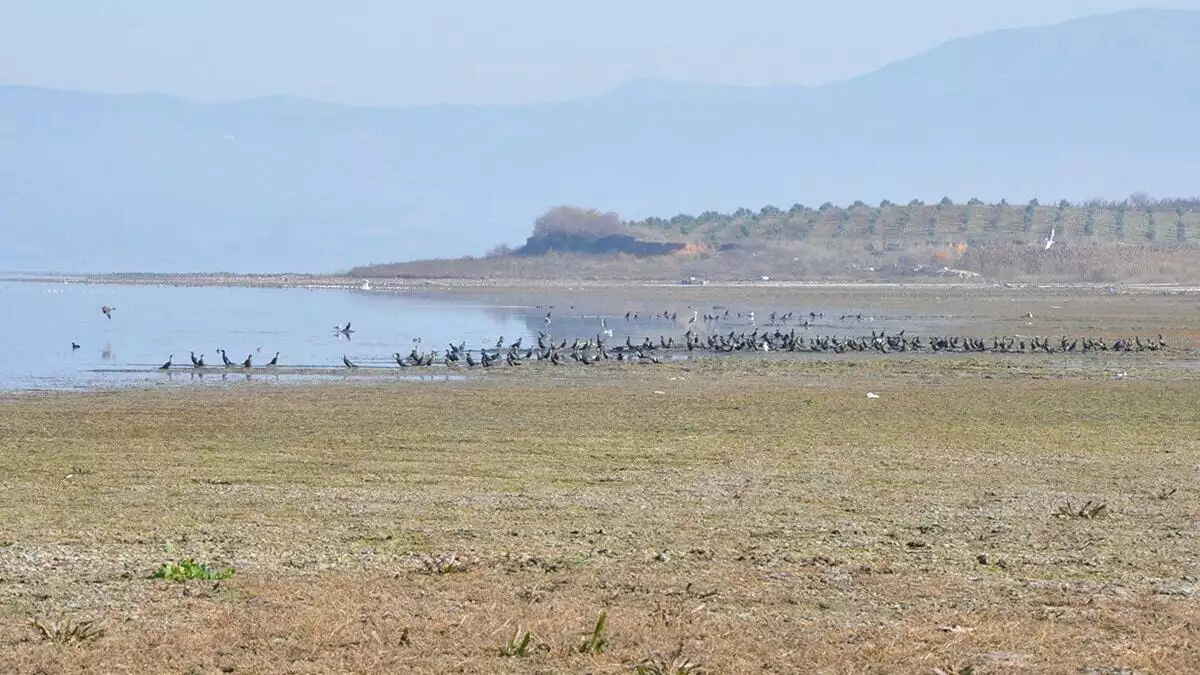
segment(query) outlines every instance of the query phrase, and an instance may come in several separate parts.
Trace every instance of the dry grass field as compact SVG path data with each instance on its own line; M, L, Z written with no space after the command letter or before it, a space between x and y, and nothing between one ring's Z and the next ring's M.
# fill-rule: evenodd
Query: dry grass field
M1099 291L888 291L761 289L733 296L758 307L871 306L895 315L937 310L956 319L966 334L1166 335L1169 351L1118 355L762 355L640 365L555 368L532 363L463 381L399 382L380 370L338 383L175 387L0 397L0 672L307 673L1009 673L1192 673L1200 670L1200 412L1199 343L1187 295L1108 296ZM573 295L582 306L707 302L706 289L599 290Z

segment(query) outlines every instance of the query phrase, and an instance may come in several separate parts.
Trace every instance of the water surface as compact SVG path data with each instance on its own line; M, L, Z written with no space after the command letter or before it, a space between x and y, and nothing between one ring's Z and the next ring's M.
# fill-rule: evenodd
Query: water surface
M766 307L750 318L750 308L733 308L728 317L706 323L702 317L716 305L671 304L669 318L643 311L626 320L624 306L593 302L588 308L567 297L553 304L491 304L454 297L413 293L328 289L63 283L24 279L0 281L0 309L10 325L0 333L0 390L81 389L138 384L218 383L245 379L244 371L227 372L222 366L218 348L225 348L230 359L239 363L250 356L252 377L271 380L271 371L261 368L279 351L279 364L291 380L342 368L342 355L364 368L396 368L391 354L435 350L443 355L451 342L473 349L524 338L526 346L533 344L539 331L547 331L556 342L603 335L611 345L672 336L679 343L690 326L701 333L762 329L787 331L796 328L816 334L857 335L873 330L911 328L914 320L931 326L937 318L869 316L861 320L840 318L845 309L825 308L823 317L799 316L799 308L776 308L798 312L789 325L771 325ZM206 376L201 380L191 365L190 352L204 357ZM445 379L445 369L421 369L421 377ZM165 374L157 369L172 355L174 367ZM349 322L353 331L348 337L335 329ZM102 305L114 306L111 319L102 314ZM689 326L692 311L701 313L701 320Z

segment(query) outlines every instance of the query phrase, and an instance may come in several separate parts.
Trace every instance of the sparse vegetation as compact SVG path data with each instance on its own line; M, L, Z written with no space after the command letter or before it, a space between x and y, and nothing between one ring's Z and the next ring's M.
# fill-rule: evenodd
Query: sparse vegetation
M1191 365L1200 333L1184 326L1195 299L1181 294L1105 295L1090 289L1023 290L989 286L966 289L812 290L692 287L530 291L489 288L535 304L561 303L593 316L600 308L677 309L698 303L786 310L860 308L874 316L955 316L952 334L1163 334L1172 347L1147 360L1116 355L950 355L784 358L772 354L554 371L535 363L470 380L431 383L380 379L314 386L256 384L17 397L0 400L0 470L6 478L0 517L12 546L0 549L0 659L11 672L483 672L790 672L800 663L814 671L1079 672L1115 664L1137 671L1180 675L1200 670L1194 566L1200 543L1186 534L1196 506L1189 478L1200 463L1200 377ZM164 540L195 560L236 564L238 574L224 582L170 584L145 578L164 561ZM102 640L66 626L43 635L28 619L64 615L106 618ZM445 570L468 558L467 573L430 573L429 559ZM94 470L83 480L63 478L81 464ZM837 333L879 328L858 323ZM1137 376L1115 380L1115 368Z

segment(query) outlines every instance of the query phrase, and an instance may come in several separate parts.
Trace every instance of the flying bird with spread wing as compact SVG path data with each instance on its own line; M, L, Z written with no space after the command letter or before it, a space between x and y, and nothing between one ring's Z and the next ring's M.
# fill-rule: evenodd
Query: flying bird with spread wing
M113 318L112 317L112 312L117 308L107 305L103 305L101 308L102 313L109 319Z

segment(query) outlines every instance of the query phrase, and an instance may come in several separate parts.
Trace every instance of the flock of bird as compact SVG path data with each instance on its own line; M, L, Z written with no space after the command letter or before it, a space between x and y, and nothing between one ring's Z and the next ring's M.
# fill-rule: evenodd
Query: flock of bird
M545 326L528 345L524 336L507 343L502 335L493 345L472 349L464 342L448 344L446 349L423 351L421 338L414 339L411 351L406 356L396 351L390 360L402 369L436 366L473 368L516 367L528 361L547 362L556 367L572 362L587 366L606 361L658 364L675 355L754 353L921 353L1070 354L1077 353L1158 351L1168 346L1162 335L1149 339L1137 336L1109 341L1102 337L997 336L988 339L962 336L909 337L904 329L889 335L884 329L856 336L811 335L809 329L824 317L824 312L794 313L770 312L766 326L756 326L754 311L734 314L727 311L701 315L697 310L684 322L685 331L679 338L662 334L637 341L628 336L616 342L605 317L599 317L599 329L594 337L555 340L548 330L552 322L552 310L543 317ZM231 360L224 349L217 348L224 369L253 369L253 352L241 361ZM734 322L749 322L754 328L728 331L705 330L715 322ZM646 316L678 325L678 314L670 310ZM334 326L335 336L349 338L354 331L351 323ZM190 352L191 368L207 368L203 354L198 356ZM864 321L864 314L841 314L839 321ZM360 366L343 353L342 366L354 370ZM167 371L175 366L173 353L158 369ZM641 314L631 311L624 315L626 322L642 320ZM278 367L279 351L263 367ZM105 305L100 309L110 319L115 308Z

